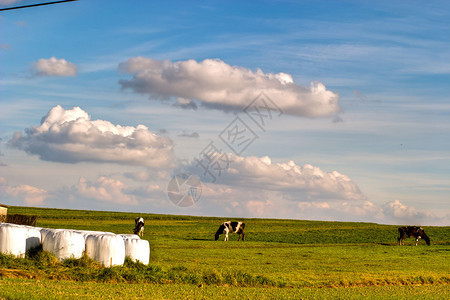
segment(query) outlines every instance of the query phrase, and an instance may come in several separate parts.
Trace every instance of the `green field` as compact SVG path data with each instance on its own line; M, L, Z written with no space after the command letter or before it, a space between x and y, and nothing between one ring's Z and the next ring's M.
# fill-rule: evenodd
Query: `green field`
M149 266L128 262L124 267L104 268L86 259L58 262L46 253L31 253L26 259L17 259L0 254L0 298L13 299L29 299L106 298L201 299L205 298L258 299L353 299L357 298L410 299L450 299L450 264L450 227L426 227L425 230L431 239L431 246L427 246L422 240L416 248L413 240L406 241L405 246L397 246L397 226L362 223L261 219L242 219L246 224L246 242L237 242L237 235L230 235L230 242L214 241L214 233L225 218L140 214L146 221L144 239L149 240L151 247L151 257ZM128 213L10 207L7 213L37 215L39 227L96 230L131 234L137 214Z

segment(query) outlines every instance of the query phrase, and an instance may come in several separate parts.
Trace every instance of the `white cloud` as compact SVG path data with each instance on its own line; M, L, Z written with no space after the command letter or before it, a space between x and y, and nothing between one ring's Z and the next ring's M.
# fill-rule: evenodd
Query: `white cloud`
M24 150L30 154L37 154L43 160L68 163L87 162L118 163L116 164L145 166L152 168L166 168L174 165L175 159L173 152L173 143L169 138L152 133L143 124L136 127L116 125L104 120L92 120L87 112L78 107L66 110L59 105L51 109L47 115L42 118L40 126L27 128L24 135L20 132L15 132L13 138L9 141L9 145Z
M328 199L351 200L361 200L366 198L356 184L347 176L336 171L330 172L326 172L317 167L307 164L303 166L298 166L292 161L284 163L272 163L271 159L267 156L261 157L244 157L231 154L227 154L230 162L228 169L215 178L218 182L232 186L237 186L291 193L300 201L310 199ZM189 167L190 172L200 174L204 173L204 169L194 160ZM206 174L203 179L213 179L210 175ZM210 169L218 175L214 168L218 169L218 165ZM224 162L221 167L226 167Z
M49 58L51 59L40 59L34 63L34 71L37 76L63 76L61 77L75 76L77 73L77 69L76 65L64 59L58 59L54 57Z
M398 200L394 200L386 203L382 206L383 212L388 220L395 220L397 223L402 224L412 225L417 224L421 225L423 221L433 219L438 219L434 215L428 212L418 210L413 207L408 206L402 203Z
M152 180L164 180L166 181L170 179L169 172L166 170L159 170L145 169L147 170L143 170L131 172L126 172L123 174L125 178L127 178L140 182L148 182Z
M2 177L0 177L0 186L2 191L0 194L7 198L12 197L15 201L20 200L18 201L23 201L27 205L38 205L43 203L48 198L49 194L46 190L32 186L28 185L22 184L16 186L12 186L8 184L6 180Z
M126 192L127 188L124 183L119 180L114 179L103 176L100 176L95 182L91 182L82 177L79 180L78 184L74 186L75 194L82 197L95 200L115 203L120 204L124 204L137 205L138 203L135 196L130 194Z
M222 184L204 183L201 197L198 204L203 214L223 216L245 217L284 218L310 220L342 221L349 222L374 222L382 224L435 226L440 225L448 226L449 214L442 216L437 216L427 211L418 210L412 207L407 206L397 201L388 202L382 205L366 200L359 200L337 201L333 199L320 199L304 200L297 198L297 191L274 191L268 190L263 186L253 189L240 186L230 186ZM392 209L397 210L394 216Z
M173 62L168 60L162 61L141 57L137 57L120 64L119 69L124 72L133 74L133 78L129 80L124 79L119 81L123 89L130 89L137 93L146 94L158 99L168 99L172 97L177 97L176 106L191 108L197 107L193 100L199 101L205 107L229 111L239 111L244 108L263 91L284 113L298 116L311 117L328 116L341 110L338 104L339 97L336 93L329 91L321 82L313 82L308 88L295 84L291 75L284 73L265 73L261 70L254 71L238 66L232 66L218 59L206 59L200 62L192 60Z
M381 209L378 205L366 200L364 201L356 201L334 202L330 201L316 202L301 202L297 204L297 211L298 213L297 218L304 219L325 220L334 221L353 221L376 222L383 223L385 220Z

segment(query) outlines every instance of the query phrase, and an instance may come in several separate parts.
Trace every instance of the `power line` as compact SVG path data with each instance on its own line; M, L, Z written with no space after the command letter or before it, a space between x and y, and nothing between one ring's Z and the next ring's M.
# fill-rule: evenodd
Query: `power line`
M48 5L57 4L66 2L79 1L77 0L61 0L63 1L58 1L42 3L35 4L29 5L19 6L15 7L5 8L0 9L0 11L3 11L12 10L25 8L34 7Z

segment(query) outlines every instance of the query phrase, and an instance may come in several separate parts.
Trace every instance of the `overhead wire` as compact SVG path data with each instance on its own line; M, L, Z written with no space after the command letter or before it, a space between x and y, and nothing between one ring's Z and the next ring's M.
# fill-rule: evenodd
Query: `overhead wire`
M0 8L0 11L5 11L19 9L34 7L48 5L63 3L68 2L79 1L77 0L60 0L62 1L57 1L41 3L34 4L28 5L19 6L6 8Z

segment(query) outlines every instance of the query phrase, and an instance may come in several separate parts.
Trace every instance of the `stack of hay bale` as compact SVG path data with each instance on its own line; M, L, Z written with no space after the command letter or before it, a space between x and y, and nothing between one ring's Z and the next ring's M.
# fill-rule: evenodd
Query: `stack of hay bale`
M0 205L0 223L5 222L6 222L7 212L8 206L1 204Z
M136 235L118 235L108 232L88 231L65 229L56 229L42 228L20 225L5 223L0 223L0 252L4 254L11 254L22 258L28 250L41 244L44 251L48 251L54 255L61 261L68 258L81 258L84 252L89 257L106 267L109 267L123 264L126 256L130 257L134 261L140 261L141 263L148 264L150 255L150 247L148 241L142 240Z

